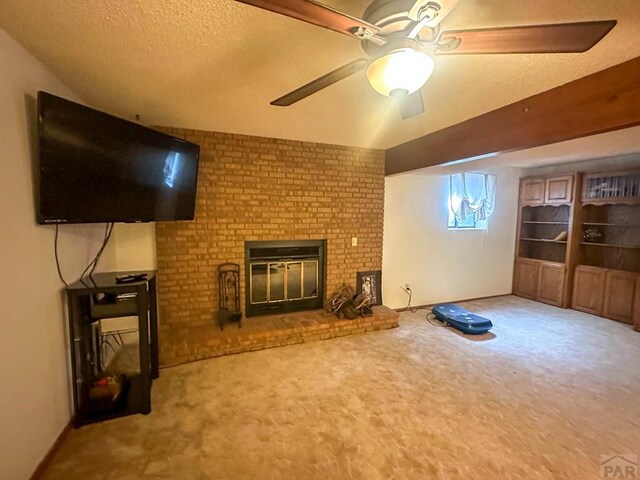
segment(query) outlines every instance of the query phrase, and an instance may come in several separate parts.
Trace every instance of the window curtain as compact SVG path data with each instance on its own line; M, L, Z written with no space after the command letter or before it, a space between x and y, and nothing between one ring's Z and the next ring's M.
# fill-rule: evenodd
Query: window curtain
M458 221L464 221L470 216L476 221L485 220L495 211L495 203L496 175L492 175L480 173L459 173L450 175L450 208Z

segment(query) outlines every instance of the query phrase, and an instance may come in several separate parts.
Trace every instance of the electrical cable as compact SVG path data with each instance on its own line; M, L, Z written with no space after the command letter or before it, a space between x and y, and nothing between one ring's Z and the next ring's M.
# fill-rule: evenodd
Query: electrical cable
M401 285L401 289L408 295L408 303L406 309L405 307L405 311L408 310L412 313L413 313L417 312L418 308L415 308L411 307L412 292L410 288L408 286L406 287L402 287Z
M94 257L90 262L85 268L81 274L80 277L80 281L88 288L90 287L84 282L84 278L86 274L93 265L98 257L103 247L108 231L109 223L105 223L105 232L103 237L103 241L100 248Z
M93 274L109 241L114 227L113 221L108 228L108 233L106 233L104 241L100 250L97 255L92 268L89 273L89 277L95 285L93 278Z
M441 327L445 327L448 325L444 322L440 322L433 313L431 309L427 309L426 319L431 325ZM416 313L420 309L426 307L411 307L412 292L410 288L401 286L402 290L408 295L408 304L404 311L408 310L412 313ZM430 317L433 316L437 323L434 323Z
M447 323L439 321L437 318L433 313L431 309L429 309L426 316L426 319L431 325L439 327L447 327ZM432 316L435 319L437 323L434 323L430 317Z
M90 270L88 274L89 279L96 290L98 287L93 277L93 274L101 258L102 254L108 243L110 238L113 227L113 223L105 229L105 236L101 247L93 261L93 265ZM97 294L97 298L104 297L104 294Z
M92 275L96 268L111 236L114 224L108 222L105 226L104 238L100 249L94 258L84 270L80 276L80 280L84 284L83 278L90 268L89 277L95 286ZM69 288L69 285L62 275L62 271L60 267L60 259L58 255L58 224L56 224L56 229L53 244L53 251L56 261L56 268L58 271L58 275L64 284L65 287Z
M89 263L80 276L80 280L85 287L92 288L84 282L84 278L88 271L89 273L89 278L93 284L95 288L98 288L92 276L104 250L108 244L112 231L113 231L114 223L106 223L105 226L105 231L103 241L100 248L90 263Z
M58 253L58 240L59 226L57 223L55 226L54 249L54 253L56 264L58 274L60 279L68 289L69 285L65 280L63 277L61 270Z

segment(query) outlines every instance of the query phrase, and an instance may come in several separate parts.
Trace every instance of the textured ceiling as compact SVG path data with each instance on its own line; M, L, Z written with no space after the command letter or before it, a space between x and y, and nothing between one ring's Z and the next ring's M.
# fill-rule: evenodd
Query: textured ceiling
M451 29L577 21L616 18L619 25L595 48L584 54L500 55L437 57L436 72L423 89L426 114L402 122L393 103L371 90L362 72L288 108L269 106L270 101L293 89L362 55L359 43L346 36L228 0L0 0L0 26L34 54L90 105L131 119L138 113L144 123L340 144L386 148L420 136L640 55L640 0L464 0L443 22L444 29ZM327 4L359 17L369 2L365 0L324 0Z

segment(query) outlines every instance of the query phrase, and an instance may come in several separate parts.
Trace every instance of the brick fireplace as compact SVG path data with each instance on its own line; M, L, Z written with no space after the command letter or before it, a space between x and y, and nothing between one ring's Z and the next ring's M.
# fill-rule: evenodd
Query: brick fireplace
M355 286L356 271L381 270L384 196L384 152L378 150L182 129L162 129L169 133L201 145L201 160L198 180L195 222L156 223L156 235L160 320L160 363L169 364L215 355L213 343L226 339L212 339L218 307L217 266L228 261L241 265L241 309L247 313L245 242L268 242L324 240L325 289L319 295L319 307L343 281ZM267 321L267 317L253 316L244 321L243 328ZM357 246L351 246L353 237L357 238Z

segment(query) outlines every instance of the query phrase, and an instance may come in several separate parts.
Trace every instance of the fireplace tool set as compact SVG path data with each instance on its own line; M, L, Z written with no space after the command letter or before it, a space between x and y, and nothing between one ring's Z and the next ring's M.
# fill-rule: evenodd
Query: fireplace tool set
M218 266L219 292L219 301L218 322L221 330L224 330L224 326L230 322L238 322L241 329L242 313L240 309L239 272L240 268L238 264L230 263L226 263Z

